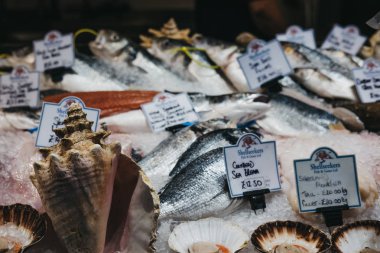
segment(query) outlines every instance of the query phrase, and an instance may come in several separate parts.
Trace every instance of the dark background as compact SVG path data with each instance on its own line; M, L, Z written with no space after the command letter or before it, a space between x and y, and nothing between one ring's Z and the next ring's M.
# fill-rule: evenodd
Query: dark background
M375 32L364 23L380 10L380 0L364 0L358 1L348 0L117 0L113 1L99 0L0 0L0 53L5 53L24 46L32 46L32 40L41 39L48 30L56 29L64 33L73 32L81 28L89 28L96 29L107 28L116 30L122 34L138 41L138 35L146 32L148 28L158 28L171 17L175 18L180 28L191 28L193 32L199 32L209 36L229 41L234 41L235 36L243 31L249 31L262 38L269 39L277 32L283 32L288 25L297 24L305 28L310 27L316 29L317 41L321 43L334 23L343 25L352 24L359 26L362 34L368 36ZM88 41L92 39L92 35L83 35L77 40L82 47ZM260 10L253 10L253 6L265 6ZM278 6L279 13L273 10L272 6ZM282 22L276 22L279 18Z

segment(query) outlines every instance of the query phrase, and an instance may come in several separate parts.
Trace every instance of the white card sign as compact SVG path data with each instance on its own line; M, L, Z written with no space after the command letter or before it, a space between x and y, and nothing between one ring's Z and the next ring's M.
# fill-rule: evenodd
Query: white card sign
M59 142L59 137L52 131L55 129L64 127L63 121L67 117L67 113L69 106L73 103L79 103L87 115L87 119L94 122L92 126L92 130L96 132L98 125L98 121L100 113L100 109L91 108L87 108L82 100L77 97L72 96L62 99L58 104L47 102L43 103L40 121L36 142L36 147L49 147L54 145Z
M355 159L355 155L338 156L335 151L327 147L323 147L314 151L309 159L297 160L294 161L295 173L298 198L300 212L316 212L318 208L347 205L351 208L360 207L361 205Z
M0 76L0 108L20 107L21 106L37 107L39 104L39 98L40 94L39 89L40 76L38 72L29 72L25 66L16 66L10 75L6 75Z
M366 39L366 37L360 35L359 30L356 26L351 25L344 28L335 24L334 26L325 40L321 48L332 48L343 51L347 53L352 55L356 55L364 43Z
M34 41L34 53L36 57L36 70L42 72L46 70L61 67L71 67L74 63L74 55L73 36L72 34L64 35L57 31L51 31L45 35L44 40Z
M187 94L181 94L175 95L167 93L161 93L154 96L153 102L141 105L142 110L147 120L149 125L153 132L157 132L162 131L169 127L182 124L184 123L198 121L199 119L197 114L194 110L190 100Z
M356 85L355 86L359 96L362 103L368 103L380 101L380 62L374 59L367 59L364 63L362 68L359 68L352 70L355 80Z
M292 42L305 45L306 46L315 50L316 46L314 34L314 29L302 30L302 28L298 26L293 25L295 26L291 26L287 29L285 34L280 34L276 35L276 39L280 41L285 41Z
M254 134L246 134L239 138L239 139L235 146L224 147L225 165L230 194L232 198L243 196L243 193L262 189L268 189L271 191L277 191L281 189L278 171L276 153L276 145L274 141L266 142L261 142L258 136Z
M238 61L247 80L251 90L254 90L258 88L263 84L278 77L287 75L292 72L292 68L290 66L279 42L275 40L273 40L267 43L261 40L252 40L248 45L247 49L247 53L239 57Z

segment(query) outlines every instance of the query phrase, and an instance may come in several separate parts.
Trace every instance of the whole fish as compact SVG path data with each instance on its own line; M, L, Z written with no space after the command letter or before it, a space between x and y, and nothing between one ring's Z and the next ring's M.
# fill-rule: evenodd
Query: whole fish
M317 108L334 115L336 117L350 130L355 131L359 131L364 130L364 124L356 114L349 110L345 108L341 107L334 107L323 98L316 95L316 94L309 91L304 88L289 76L286 76L278 81L282 88L281 94L292 97L293 98L311 106Z
M320 52L325 55L331 58L332 60L346 68L351 69L358 68L363 66L363 60L360 58L356 56L351 55L342 51L334 49L320 49Z
M226 121L222 120L210 120L210 121L199 123L179 131L162 142L150 153L139 162L138 164L152 181L153 186L156 190L160 190L167 182L169 173L174 167L179 158L197 138L211 131L228 127Z
M329 57L323 54L317 50L312 49L300 44L289 42L281 42L284 51L290 65L294 68L310 68L327 69L331 72L337 72L351 79L353 77L350 69L344 67L340 65L335 62Z
M243 92L249 91L249 87L247 81L243 72L237 60L237 58L242 55L241 51L237 45L217 40L199 35L193 38L193 43L195 47L200 48L206 50L207 54L223 71L226 75L231 81L234 86L238 91Z
M238 140L243 134L253 132L253 129L238 129L231 128L227 129L221 129L210 132L200 137L179 157L178 161L171 172L170 172L169 176L172 177L178 174L187 166L194 160L203 154L216 148L228 146L236 144Z
M174 92L203 92L210 95L217 95L231 93L231 90L221 86L212 79L210 83L203 83L199 82L193 77L188 74L188 72L174 71L166 63L137 44L113 31L107 30L101 30L97 36L96 40L90 43L90 49L96 56L104 60L105 63L114 67L117 66L119 71L126 71L131 66L132 66L141 70L145 73L140 74L141 78L135 81L134 85L135 89L145 89L162 91L166 90Z
M217 96L210 96L200 93L191 93L189 96L195 111L199 116L201 121L206 121L215 118L225 118L241 124L243 124L253 120L259 117L269 110L268 98L264 95L251 93L239 93ZM106 124L109 130L113 132L151 132L151 131L142 110L133 110L128 112L102 118L100 122Z
M202 155L192 162L170 181L166 186L160 196L160 216L163 220L165 218L188 219L195 219L211 215L219 215L231 213L235 210L243 203L243 199L231 199L229 195L227 186L224 156L223 148L219 148L210 151Z
M345 128L338 124L341 122L332 114L311 106L293 98L282 94L273 94L270 101L271 109L261 118L257 120L257 124L267 132L278 135L285 136L301 136L306 135L306 136L323 134L333 128Z
M204 85L204 89L211 88L219 91L219 94L227 94L235 92L236 90L231 82L223 72L209 57L204 51L195 49L189 44L182 41L165 38L154 38L152 41L152 46L148 50L149 52L162 60L172 68L170 69L176 73L184 73L187 79L193 80Z
M327 69L303 68L297 68L294 73L296 78L300 81L305 88L317 94L322 97L332 99L337 98L346 99L352 101L358 101L357 96L354 90L354 81L338 72L334 72Z

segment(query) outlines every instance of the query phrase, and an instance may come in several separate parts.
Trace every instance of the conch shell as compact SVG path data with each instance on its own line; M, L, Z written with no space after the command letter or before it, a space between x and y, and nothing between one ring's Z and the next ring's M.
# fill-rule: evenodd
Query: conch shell
M186 42L191 44L193 40L189 37L190 29L178 29L177 25L174 19L172 17L168 22L164 24L160 30L150 29L148 29L148 32L155 38L168 38L178 40L182 40ZM142 46L147 48L151 47L152 41L150 37L142 35L140 35L140 38L142 42L141 44Z
M41 150L45 156L44 160L33 165L35 174L31 176L32 181L38 191L48 215L59 238L64 244L69 252L92 253L102 253L104 249L108 218L111 205L113 186L119 156L121 149L120 143L105 144L103 140L111 133L103 130L92 132L91 127L93 123L86 119L86 115L79 104L73 103L68 110L68 117L64 120L65 127L54 131L62 139L59 143L51 148Z

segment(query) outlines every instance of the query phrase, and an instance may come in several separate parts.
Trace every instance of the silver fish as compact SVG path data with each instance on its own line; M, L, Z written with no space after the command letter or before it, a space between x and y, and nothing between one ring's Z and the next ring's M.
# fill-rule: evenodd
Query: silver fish
M336 117L341 120L348 129L354 131L360 131L364 129L364 124L356 114L349 110L345 108L341 107L334 107L324 99L309 91L305 89L299 84L290 77L286 76L278 81L281 85L282 89L281 94L284 94L311 106L317 108L334 115Z
M210 151L202 155L191 163L170 181L170 182L165 188L160 196L160 216L163 220L165 218L188 219L195 219L211 215L221 215L224 213L230 213L237 209L244 201L241 199L231 199L227 189L226 175L223 148L219 148Z
M311 49L301 44L294 43L290 42L281 42L283 48L286 56L292 68L310 68L327 69L331 72L337 72L346 77L352 79L353 77L350 69L344 67L336 63L330 58L317 50Z
M329 113L311 106L293 98L280 94L273 94L270 101L271 105L271 109L265 114L265 116L257 120L257 124L267 132L278 135L287 136L292 136L315 135L322 134L328 131L332 126L339 126L339 120L333 115Z
M331 58L332 60L348 69L352 69L362 67L364 62L362 59L356 56L350 55L349 54L339 50L333 49L320 49L320 52L325 55Z
M145 173L150 178L155 189L160 190L167 182L169 178L168 176L170 172L174 167L179 158L197 138L211 131L228 127L227 122L223 120L212 120L205 122L196 124L185 129L181 130L160 143L156 148L138 163Z
M357 101L358 99L354 89L355 84L353 80L345 76L338 72L334 72L327 69L303 68L297 68L294 73L297 80L299 80L305 88L315 93L324 98L333 99L337 98L344 99L352 101Z
M245 92L250 90L247 81L239 63L236 59L242 55L241 51L237 45L213 39L199 35L193 38L193 43L195 47L204 49L207 53L210 58L219 66L230 80L236 89L241 92Z
M204 51L198 50L194 50L191 45L182 41L165 38L155 38L152 42L152 47L148 49L150 53L154 55L162 60L171 67L171 70L178 74L183 73L187 79L195 81L204 84L205 89L210 83L215 89L219 90L219 94L228 94L237 91L229 79L223 72L209 57Z
M200 137L179 157L178 161L171 172L170 172L169 176L172 177L178 174L187 166L194 160L198 157L207 152L217 148L226 146L235 145L238 140L242 135L246 133L253 132L253 129L236 129L231 128L227 129L221 129L210 132Z

